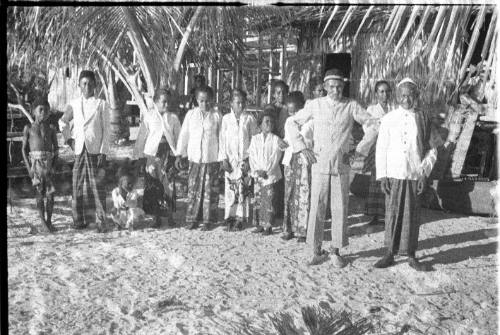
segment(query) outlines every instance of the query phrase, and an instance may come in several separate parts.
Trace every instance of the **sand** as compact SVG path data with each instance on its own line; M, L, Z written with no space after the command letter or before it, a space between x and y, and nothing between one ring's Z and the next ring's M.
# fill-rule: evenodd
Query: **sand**
M275 227L276 234L267 237L251 233L251 226L240 232L226 232L221 225L209 232L185 230L183 220L186 199L180 199L175 217L180 223L178 227L154 229L148 227L150 220L135 232L117 231L101 234L92 229L77 231L70 228L71 220L70 196L56 198L54 224L60 230L55 234L28 235L27 221L38 222L34 199L14 200L13 206L8 208L8 274L9 334L277 334L268 318L276 312L289 312L294 316L296 327L304 334L308 334L300 316L300 307L326 302L336 309L351 312L354 320L366 316L374 326L372 334L459 334L497 334L497 223L490 218L465 216L431 210L423 210L418 256L433 266L433 272L414 272L401 256L396 265L388 269L375 269L371 266L383 253L383 232L381 226L367 234L368 218L362 215L363 199L351 197L349 224L350 245L342 252L348 256L349 264L345 269L334 269L330 260L316 266L307 266L304 245L293 240L286 242L279 238L280 228Z

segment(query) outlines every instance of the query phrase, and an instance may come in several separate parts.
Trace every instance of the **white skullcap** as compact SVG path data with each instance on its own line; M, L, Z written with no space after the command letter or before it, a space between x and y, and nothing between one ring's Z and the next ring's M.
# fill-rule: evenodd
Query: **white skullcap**
M408 83L414 85L415 87L419 87L418 86L411 78L407 77L403 79L397 84L397 87L401 86L403 84Z

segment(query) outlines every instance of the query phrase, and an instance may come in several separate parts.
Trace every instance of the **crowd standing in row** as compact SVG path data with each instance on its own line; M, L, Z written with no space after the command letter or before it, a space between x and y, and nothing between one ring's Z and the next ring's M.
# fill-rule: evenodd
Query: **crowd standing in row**
M242 229L252 222L255 227L254 233L272 234L275 217L283 217L283 239L306 242L310 255L309 264L320 264L329 254L335 267L344 267L347 263L340 250L348 244L347 223L350 166L354 155L364 158L364 170L372 172L366 211L372 218L369 224L378 224L385 216L385 245L388 253L374 265L381 268L393 265L396 253L407 255L410 266L418 270L426 270L415 256L418 242L420 197L436 159L436 152L429 116L417 108L418 86L408 77L397 85L398 107L391 105L391 90L388 81L378 81L375 86L376 104L365 109L356 101L342 95L346 79L339 69L327 70L322 81L314 78L310 84L312 99L305 101L302 92L288 92L288 86L280 80L273 89L274 104L266 105L261 113L252 113L246 110L247 95L243 90L233 89L231 96L231 112L223 116L213 107L214 95L212 89L201 82L193 93L196 100L181 124L175 112L175 93L168 89L158 89L144 114L135 149L145 163L143 206L138 208L138 192L134 190L135 176L126 169L120 173L118 185L112 192L114 208L110 216L118 226L131 229L146 213L155 217L154 226L161 226L163 216L171 227L175 224L172 214L176 209L175 177L179 171L188 169L188 201L185 219L188 229L196 229L202 223L202 230L210 230L217 221L219 171L224 170L224 222L230 231ZM106 207L102 168L109 150L109 109L105 101L94 96L96 81L93 71L82 71L79 78L81 96L71 101L59 123L65 141L76 152L73 170L73 222L77 230L96 222L98 230L105 231ZM24 130L23 157L38 193L37 203L44 228L55 231L51 221L53 202L52 166L58 151L55 130L46 123L48 107L46 100L34 103L35 123ZM329 253L322 248L325 221L328 211L331 215L332 248ZM356 148L352 148L352 130L355 121L362 125L365 135Z

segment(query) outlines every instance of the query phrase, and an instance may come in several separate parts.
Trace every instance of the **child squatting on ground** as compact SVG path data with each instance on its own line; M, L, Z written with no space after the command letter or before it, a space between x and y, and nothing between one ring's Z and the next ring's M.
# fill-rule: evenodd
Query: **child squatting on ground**
M55 232L57 230L52 224L51 220L54 203L54 194L55 190L52 178L54 164L58 156L58 147L56 131L48 122L48 117L50 113L50 105L46 100L38 99L33 104L33 112L35 120L33 124L25 126L23 134L22 149L23 158L30 177L37 193L36 201L43 229L43 231ZM38 233L36 227L30 223L31 227L30 234ZM44 204L44 198L47 200Z
M112 198L114 207L111 216L113 222L117 225L120 230L125 228L132 231L134 227L144 216L144 211L138 207L138 195L137 190L134 189L135 181L135 177L129 172L122 172L119 176L118 186L112 191Z
M266 235L272 234L272 226L274 221L275 215L274 201L276 184L282 177L280 166L279 166L282 153L280 146L281 139L276 135L272 133L274 125L274 115L265 112L262 116L260 124L261 129L261 133L253 136L249 149L249 158L251 173L255 180L254 187L254 196L253 217L256 227L254 232Z

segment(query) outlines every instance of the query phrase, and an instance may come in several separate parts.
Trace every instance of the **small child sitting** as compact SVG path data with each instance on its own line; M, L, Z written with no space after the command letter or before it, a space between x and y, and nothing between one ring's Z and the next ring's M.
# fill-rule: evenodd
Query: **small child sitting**
M119 178L118 186L112 191L112 198L114 207L111 216L115 224L121 229L125 228L132 231L134 227L144 216L144 211L138 207L138 195L137 191L133 189L135 183L135 179L133 175L125 171Z

